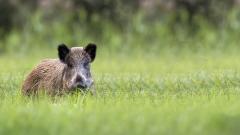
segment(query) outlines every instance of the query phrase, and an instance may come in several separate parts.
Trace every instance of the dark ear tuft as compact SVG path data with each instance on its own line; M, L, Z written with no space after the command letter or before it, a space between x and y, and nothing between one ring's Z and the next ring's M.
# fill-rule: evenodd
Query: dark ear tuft
M89 55L91 59L91 62L93 62L96 56L96 54L97 46L95 44L89 43L84 49Z
M60 60L65 63L66 62L65 59L67 55L70 51L70 49L64 44L60 44L58 47L58 55Z

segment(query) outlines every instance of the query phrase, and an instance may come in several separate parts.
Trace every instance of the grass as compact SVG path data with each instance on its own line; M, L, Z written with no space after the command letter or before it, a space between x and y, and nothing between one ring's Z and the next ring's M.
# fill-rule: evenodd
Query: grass
M93 24L88 25L83 23L72 25L72 22L65 20L46 21L44 16L40 13L32 14L23 30L13 29L5 39L0 41L0 134L6 135L47 134L53 135L58 134L83 134L100 135L115 134L144 135L148 134L191 135L235 135L239 134L240 114L240 70L238 46L239 30L238 12L232 12L224 26L214 28L201 20L198 32L191 35L185 25L176 27L174 31L169 29L169 20L165 18L154 21L145 22L141 14L135 15L128 25L124 26L124 30L120 30L106 20L99 19ZM69 44L86 44L93 41L98 44L97 60L92 64L92 70L95 80L97 96L86 94L76 93L59 97L50 97L46 95L31 98L22 96L20 91L23 80L30 71L41 59L57 57L56 48L60 41ZM1 54L4 50L6 54Z
M93 63L92 68L96 84L96 88L98 95L94 97L88 94L83 94L77 93L60 97L55 97L51 98L45 95L42 95L36 98L29 98L25 97L20 94L21 83L28 72L42 59L48 57L55 57L54 50L46 51L42 50L42 53L33 53L22 55L13 55L9 54L0 56L0 115L0 134L18 134L22 135L29 134L97 134L101 135L112 134L170 134L183 134L204 135L238 134L240 130L238 126L240 123L240 111L239 107L240 101L240 65L238 59L240 55L236 52L231 52L219 51L192 53L190 50L182 53L177 53L163 51L155 54L151 53L141 52L133 54L126 54L114 53L107 55L100 48L96 61Z

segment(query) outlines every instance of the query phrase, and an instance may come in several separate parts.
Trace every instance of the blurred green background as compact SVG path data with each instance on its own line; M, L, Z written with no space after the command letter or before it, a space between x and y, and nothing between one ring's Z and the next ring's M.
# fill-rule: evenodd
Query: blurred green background
M239 127L240 123L240 65L239 61L240 55L239 37L240 33L240 0L235 0L0 0L0 134L24 135L29 134L48 134L52 135L59 134L86 134L93 135L120 134L142 135L149 134L160 134L223 135L227 134L238 135L240 131ZM96 43L98 47L96 59L93 63L91 69L94 77L97 96L92 96L88 93L77 93L56 97L50 97L46 95L41 95L37 97L23 97L20 92L22 83L25 77L40 60L47 58L57 58L57 47L61 42L71 46L84 46L90 42Z
M128 53L137 50L142 50L157 53L165 48L169 49L174 48L178 50L189 49L198 50L207 49L213 50L218 49L223 50L238 46L238 38L240 26L239 23L239 0L145 0L136 0L132 1L126 0L72 0L68 1L62 0L7 0L9 1L0 0L0 50L1 54L12 52L25 53L32 49L39 48L55 48L58 44L63 42L70 45L84 45L90 42L94 42L98 44L99 48L105 48L102 50L107 50Z

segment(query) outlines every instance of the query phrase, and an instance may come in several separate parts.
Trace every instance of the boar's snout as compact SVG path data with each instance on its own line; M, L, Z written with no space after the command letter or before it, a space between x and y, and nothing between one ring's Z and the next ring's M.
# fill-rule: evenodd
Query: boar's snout
M79 75L77 75L75 82L77 84L76 87L81 89L85 89L90 88L93 84L93 80L91 79L87 79L83 76Z

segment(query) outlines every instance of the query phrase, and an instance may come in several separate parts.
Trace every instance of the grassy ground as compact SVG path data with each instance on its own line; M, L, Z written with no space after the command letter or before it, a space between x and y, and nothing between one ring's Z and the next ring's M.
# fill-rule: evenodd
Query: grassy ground
M92 66L92 71L94 75L98 94L96 97L85 94L76 93L72 95L50 98L46 96L41 96L37 98L29 98L23 97L20 93L21 84L24 78L34 65L38 63L40 59L50 57L55 57L54 50L49 53L36 53L21 55L0 55L0 134L90 134L94 135L99 134L103 135L110 134L127 134L131 135L136 134L167 134L171 135L176 134L212 135L231 134L239 134L240 114L240 68L239 59L240 55L236 52L230 52L218 51L194 53L190 51L179 53L170 52L163 51L155 54L144 52L140 52L136 54L124 54L112 53L107 55L99 51L96 60Z

